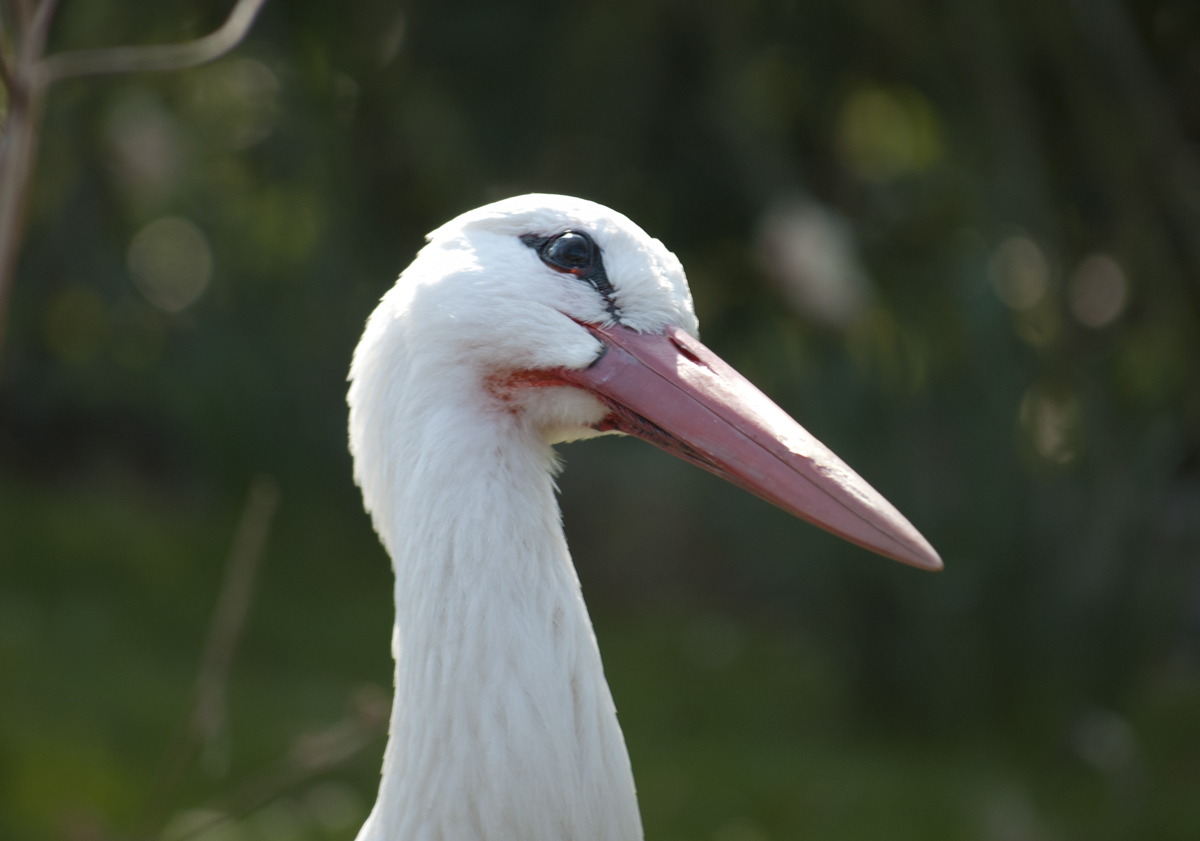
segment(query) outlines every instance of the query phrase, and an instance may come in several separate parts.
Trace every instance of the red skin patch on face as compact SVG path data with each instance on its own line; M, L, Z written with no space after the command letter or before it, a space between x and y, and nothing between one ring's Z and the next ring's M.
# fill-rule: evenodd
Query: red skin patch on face
M564 386L569 385L556 370L523 370L502 374L495 374L487 378L487 389L496 399L505 404L508 412L518 415L520 407L512 404L515 392L528 388L540 388Z

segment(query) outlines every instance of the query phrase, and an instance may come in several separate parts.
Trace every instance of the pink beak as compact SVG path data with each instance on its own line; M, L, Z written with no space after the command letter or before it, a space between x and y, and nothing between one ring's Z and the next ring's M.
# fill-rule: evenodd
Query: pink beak
M922 569L941 570L943 565L937 553L908 520L850 468L728 364L679 328L669 326L663 335L642 334L618 325L605 327L583 324L607 349L587 370L557 370L556 376L597 396L611 411L599 428L630 433L728 480L788 512L874 552Z

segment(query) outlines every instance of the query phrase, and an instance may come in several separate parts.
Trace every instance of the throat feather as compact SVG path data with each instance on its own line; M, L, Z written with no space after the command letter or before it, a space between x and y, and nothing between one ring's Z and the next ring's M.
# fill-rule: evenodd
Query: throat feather
M443 453L441 464L425 458L410 471L395 470L394 510L384 513L396 574L396 693L379 799L358 841L416 841L428 838L469 841L638 841L642 836L629 762L579 584L566 547L552 483L553 452L542 439L517 433L518 423L463 437L455 448L421 446L419 451Z

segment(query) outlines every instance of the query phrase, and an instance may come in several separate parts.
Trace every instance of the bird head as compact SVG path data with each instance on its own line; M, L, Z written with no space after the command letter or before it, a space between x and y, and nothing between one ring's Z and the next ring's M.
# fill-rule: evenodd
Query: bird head
M900 513L846 465L737 372L698 341L698 325L683 267L671 252L626 217L598 204L564 196L535 194L503 200L464 214L438 228L371 317L351 370L352 450L364 383L405 390L397 399L417 398L416 388L463 396L475 410L538 433L551 443L612 432L634 435L722 477L804 519L874 551L921 568L941 569L937 553Z

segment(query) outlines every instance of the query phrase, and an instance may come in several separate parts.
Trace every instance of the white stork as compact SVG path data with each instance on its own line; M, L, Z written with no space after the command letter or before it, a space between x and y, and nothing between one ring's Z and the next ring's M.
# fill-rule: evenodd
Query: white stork
M698 325L682 266L674 255L623 215L591 202L555 195L529 195L500 201L462 215L438 229L371 315L352 362L348 399L354 475L395 571L395 697L377 802L358 837L359 841L637 841L642 831L631 767L580 586L566 545L555 495L555 443L613 432L636 435L866 548L918 567L940 569L937 552L889 503L791 418L697 340Z

